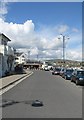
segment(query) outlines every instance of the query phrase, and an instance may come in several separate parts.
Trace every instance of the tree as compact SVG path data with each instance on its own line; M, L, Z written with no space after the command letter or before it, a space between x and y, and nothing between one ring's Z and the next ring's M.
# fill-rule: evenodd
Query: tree
M7 59L7 63L9 71L13 70L12 69L13 62L14 60L14 56L13 55L9 55Z

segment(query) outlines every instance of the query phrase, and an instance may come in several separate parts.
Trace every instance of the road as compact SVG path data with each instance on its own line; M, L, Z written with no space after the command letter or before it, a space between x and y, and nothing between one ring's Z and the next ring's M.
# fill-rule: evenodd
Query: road
M69 81L64 79L57 75L52 75L51 72L47 71L43 71L37 70L38 71L34 71L33 75L32 75L8 91L2 95L3 101L5 100L11 102L9 101L14 101L10 103L12 104L7 105L2 108L2 114L3 118L82 118L82 88L81 86L77 86ZM40 107L32 107L31 104L33 100L39 100L43 102L44 106Z

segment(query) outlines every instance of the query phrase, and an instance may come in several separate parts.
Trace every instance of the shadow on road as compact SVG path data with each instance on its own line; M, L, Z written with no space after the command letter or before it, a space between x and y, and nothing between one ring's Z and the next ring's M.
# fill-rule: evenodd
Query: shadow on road
M0 100L0 107L7 107L12 105L21 103L31 105L32 103L33 101L34 103L34 100L22 101L9 100L3 100L3 98L1 102Z

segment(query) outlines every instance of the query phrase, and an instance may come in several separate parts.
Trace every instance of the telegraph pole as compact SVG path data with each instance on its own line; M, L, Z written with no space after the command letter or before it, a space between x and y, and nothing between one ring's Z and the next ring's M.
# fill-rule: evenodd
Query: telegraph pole
M63 66L65 63L65 36L63 36Z
M37 62L38 60L39 55L37 53Z
M63 44L63 68L65 65L65 41L66 39L65 38L67 37L68 40L70 38L66 36L62 34L59 34L62 36ZM62 38L57 38L60 39Z
M30 50L28 50L28 62L30 59Z

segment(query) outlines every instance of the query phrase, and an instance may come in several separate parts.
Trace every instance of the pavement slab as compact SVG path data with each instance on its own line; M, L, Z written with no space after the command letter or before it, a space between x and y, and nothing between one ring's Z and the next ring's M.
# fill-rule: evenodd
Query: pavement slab
M17 74L8 76L1 78L0 79L0 90L6 87L11 84L12 84L17 81L21 79L30 74L31 74L31 71L26 71L26 73L21 74Z

